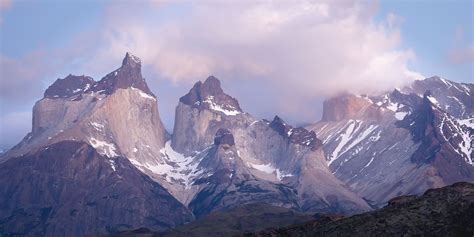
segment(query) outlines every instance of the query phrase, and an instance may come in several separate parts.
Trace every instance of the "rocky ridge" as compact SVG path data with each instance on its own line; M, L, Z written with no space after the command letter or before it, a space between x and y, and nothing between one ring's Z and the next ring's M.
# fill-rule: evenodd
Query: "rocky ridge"
M331 99L333 106L330 110L339 111L340 106L344 112L346 106L352 108L350 118L333 116L308 127L323 141L323 147L330 170L351 189L374 205L384 205L390 198L405 194L419 194L430 188L440 187L460 181L474 181L474 172L472 147L474 134L473 129L471 106L465 96L469 97L473 85L457 83L435 77L415 82L412 86L380 95L368 96L343 95L344 99L338 98ZM458 101L464 112L457 112L448 106L454 100ZM420 94L420 88L427 89Z
M474 233L474 184L470 183L457 183L450 186L429 190L420 197L400 197L393 201L387 206L382 209L338 220L329 218L325 220L311 221L305 224L284 228L264 231L243 235L247 236L353 236L423 236L427 235L432 236L472 236Z

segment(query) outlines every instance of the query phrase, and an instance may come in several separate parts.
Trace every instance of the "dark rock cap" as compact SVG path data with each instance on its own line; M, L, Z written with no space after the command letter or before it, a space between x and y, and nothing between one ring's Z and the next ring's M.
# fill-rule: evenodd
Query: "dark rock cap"
M128 66L133 67L141 67L141 60L137 57L133 55L129 52L127 52L124 59L123 59L122 63L122 67Z
M91 77L82 75L83 76L76 76L71 74L63 79L58 79L50 86L46 90L43 97L52 99L57 98L68 98L82 93L86 91L90 88L96 83Z
M311 147L312 149L316 149L322 146L322 141L317 138L315 132L313 131L308 131L307 129L300 127L296 128L295 128L290 131L291 134L289 138L290 138L290 142L295 143L293 144L298 144Z
M102 91L106 94L111 94L120 88L125 89L132 87L139 89L144 92L154 97L155 96L148 87L146 82L141 73L141 60L137 57L128 52L127 52L122 62L122 66L118 69L108 74L103 78L93 87L93 91L97 92Z
M314 131L309 131L302 127L293 128L292 126L288 124L282 119L278 116L275 116L273 120L269 125L270 127L283 137L288 138L291 143L310 147L314 150L322 146L322 143L319 139L318 140Z
M126 89L132 87L136 88L154 97L156 96L149 89L145 80L141 74L141 60L137 57L128 52L127 52L120 68L108 74L98 82L95 82L91 77L85 76L78 76L70 75L63 79L58 79L45 91L44 96L46 98L67 98L91 91L109 95L116 91L118 88Z
M292 129L292 126L287 124L286 123L285 121L278 116L275 116L269 126L277 132L282 136L287 137L289 136L288 132Z
M222 90L220 80L213 76L209 76L204 82L199 81L195 83L193 87L187 94L180 98L180 102L198 109L212 109L212 106L218 106L223 109L233 111L237 111L242 112L242 111L238 102L236 99L228 95Z
M236 144L235 143L233 135L229 130L224 128L220 128L216 133L214 140L214 144L217 145L222 145L224 144L232 146Z

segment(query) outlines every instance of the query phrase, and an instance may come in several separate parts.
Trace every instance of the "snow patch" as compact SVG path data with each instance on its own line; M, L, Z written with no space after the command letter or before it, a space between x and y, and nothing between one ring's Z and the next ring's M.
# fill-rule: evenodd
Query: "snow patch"
M115 160L111 159L108 159L110 165L114 172L115 170L116 172Z
M361 133L357 138L353 139L353 141L348 145L347 146L345 150L339 154L339 156L343 154L351 149L355 146L357 145L365 139L367 138L367 136L371 134L378 126L379 125L371 125Z
M474 139L474 135L471 135L469 129L464 129L463 124L459 123L459 120L454 119L448 115L445 115L442 119L440 123L439 128L440 132L443 137L460 156L464 157L465 161L470 165L474 165L474 159L472 156L472 150L474 149L472 145L472 140ZM449 139L445 136L443 128L450 129L454 137L460 136L461 140L458 144L452 144ZM460 120L463 121L465 120Z
M100 131L104 131L104 125L101 124L96 122L90 122L90 123L96 130Z
M464 125L472 129L474 129L474 118L469 118L467 119L460 119L456 121L461 125Z
M165 176L166 180L170 182L174 180L179 181L183 183L186 189L190 188L195 177L196 177L203 173L203 170L199 169L198 167L200 160L195 160L195 157L208 149L208 147L202 151L198 152L196 156L192 156L186 157L184 155L173 150L171 146L171 141L165 142L165 147L160 150L161 154L163 154L163 163L153 164L145 163L143 164L137 161L132 162L135 166L139 166L147 169L158 175Z
M208 104L210 109L212 110L221 112L229 116L234 116L240 114L241 112L235 109L231 109L231 110L223 108L222 106L215 103L214 101L214 97L213 96L209 96L202 102Z
M129 57L136 63L141 63L140 59L139 58L135 56L130 53L128 53Z
M408 116L408 112L396 112L395 114L395 118L398 120L402 120L404 119L407 114Z
M257 121L253 121L248 127L249 127L255 124L261 120L255 120Z
M372 156L370 160L364 167L365 168L367 168L369 165L370 167L370 165L374 160L374 156Z
M400 104L391 102L386 106L387 109L392 111L395 112L397 111L400 106Z
M95 148L96 148L99 153L106 156L110 158L115 157L119 156L118 155L116 151L116 148L114 144L99 140L93 137L92 136L89 140L89 143Z
M148 99L156 100L155 98L139 89L134 87L130 87L133 88L131 89L138 92L141 97Z
M276 178L280 181L284 178L294 176L293 174L288 174L290 173L283 172L278 169L273 167L271 164L272 163L264 164L255 164L248 162L248 166L251 168L255 169L268 174L275 174Z
M440 107L440 105L438 101L436 100L437 99L431 96L427 96L427 97L430 102L438 107Z
M351 140L352 136L356 129L356 124L357 122L353 120L349 120L348 125L345 129L343 133L339 136L339 142L337 146L333 151L332 154L327 158L329 158L328 165L329 165L333 162L340 156L340 152L345 145Z

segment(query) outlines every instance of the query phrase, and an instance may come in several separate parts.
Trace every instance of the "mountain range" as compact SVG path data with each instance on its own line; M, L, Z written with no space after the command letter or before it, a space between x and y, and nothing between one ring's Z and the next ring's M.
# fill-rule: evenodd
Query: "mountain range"
M70 75L53 83L33 108L32 131L17 145L0 156L0 233L11 235L82 236L86 234L103 234L143 228L158 231L168 230L207 216L218 211L223 212L251 204L265 203L272 206L304 213L333 213L352 215L380 208L393 198L402 195L419 195L431 188L437 188L461 181L474 182L474 156L473 152L474 122L474 84L454 82L438 77L415 81L410 86L375 95L341 94L325 100L322 121L303 127L291 126L278 114L271 120L256 118L242 109L237 99L224 92L218 79L212 76L195 84L177 103L173 133L166 132L160 117L157 98L150 90L141 73L141 59L127 52L120 67L97 81L87 76Z

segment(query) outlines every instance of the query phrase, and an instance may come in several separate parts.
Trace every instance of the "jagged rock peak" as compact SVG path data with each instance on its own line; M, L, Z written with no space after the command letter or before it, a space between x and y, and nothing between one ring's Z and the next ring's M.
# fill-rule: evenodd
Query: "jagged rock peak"
M201 90L205 93L212 95L217 95L223 93L224 93L221 87L221 85L220 80L213 76L209 76L202 84L201 83L200 81L197 83L196 84L201 84L201 88Z
M272 128L281 135L285 137L289 137L289 132L292 128L292 126L287 124L285 121L278 116L277 117L276 115L270 124L271 129Z
M96 83L91 77L82 75L83 76L77 76L69 74L68 76L63 79L58 79L50 86L46 90L43 97L52 99L57 98L68 98L75 95L82 93L88 90L93 85Z
M118 69L110 73L103 78L94 86L93 90L97 92L98 91L103 91L107 94L112 94L116 90L121 88L126 89L132 87L140 90L150 95L155 96L150 90L145 80L142 76L141 71L141 60L137 57L128 52L127 52L122 62L122 66Z
M278 116L275 116L273 121L268 125L282 136L289 139L289 142L301 145L310 147L314 150L322 146L322 142L319 139L318 140L314 131L309 131L303 127L299 127L295 128L287 123L282 119Z
M316 137L316 133L313 131L309 131L306 129L301 127L297 127L290 130L290 142L297 144L306 146L311 147L313 151L314 150L322 146L322 141L320 140Z
M223 113L226 115L236 115L242 113L242 111L238 102L236 99L228 95L222 90L220 82L216 77L210 76L204 82L198 81L193 87L187 94L180 98L180 102L187 105L200 109L205 109Z
M141 67L141 59L136 56L135 56L129 52L127 52L124 59L123 59L122 63L122 67L127 66L138 67L136 66Z
M224 128L220 128L216 133L214 140L214 144L217 145L228 145L232 146L236 144L235 143L233 135L230 130Z

